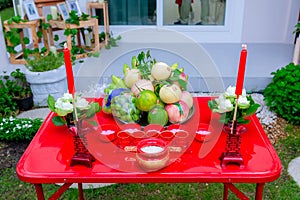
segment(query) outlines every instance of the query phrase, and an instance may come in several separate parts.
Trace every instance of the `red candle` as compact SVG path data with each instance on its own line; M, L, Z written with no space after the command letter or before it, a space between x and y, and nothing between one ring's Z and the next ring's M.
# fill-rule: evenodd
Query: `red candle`
M66 70L66 73L68 85L68 90L70 94L74 95L75 89L74 84L74 80L72 66L70 55L70 51L67 47L66 43L65 42L64 49L64 58Z
M247 52L247 45L243 44L240 56L240 60L238 72L236 86L235 94L238 96L242 94L243 85L244 81L244 77L246 64Z

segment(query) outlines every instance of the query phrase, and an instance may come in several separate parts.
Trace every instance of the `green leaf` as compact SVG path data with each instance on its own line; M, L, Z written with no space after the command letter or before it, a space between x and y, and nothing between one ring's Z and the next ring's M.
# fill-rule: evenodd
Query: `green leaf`
M244 118L240 118L236 120L238 121L237 122L240 124L246 124L250 123L250 120L242 119Z
M71 29L67 28L69 29L65 29L64 34L66 36L70 35L71 33Z
M49 94L48 97L47 102L48 106L51 111L55 112L55 103L56 101L54 97Z
M43 36L42 32L41 31L37 31L37 34L38 38L42 38Z
M217 106L217 104L215 100L210 100L209 102L208 100L208 105L210 109L210 110L214 110Z
M30 42L30 41L28 37L24 37L23 40L24 44L29 44Z
M99 57L100 56L100 52L98 51L94 53L93 56L95 57Z
M44 30L47 30L50 26L50 24L48 23L42 23L42 26Z
M13 20L11 18L7 20L7 24L10 25L12 24Z
M186 90L187 86L187 82L181 79L178 80L179 85L184 89L182 90Z
M99 104L94 102L90 104L90 107L86 112L87 117L89 118L95 115L95 113L99 112L100 110L101 109Z
M47 48L46 47L42 47L41 49L41 53L46 53L47 52Z
M53 16L50 14L48 14L47 17L47 21L49 21L53 19Z
M145 54L142 50L142 52L138 54L138 58L137 58L140 63L143 62L144 62L145 56Z
M59 37L56 33L54 36L54 41L58 41L59 39Z
M52 123L56 126L62 126L66 124L66 122L63 118L59 116L56 116L52 118Z
M71 29L71 33L72 35L76 35L78 31L77 29Z
M98 123L95 121L90 121L88 122L94 126L98 126Z

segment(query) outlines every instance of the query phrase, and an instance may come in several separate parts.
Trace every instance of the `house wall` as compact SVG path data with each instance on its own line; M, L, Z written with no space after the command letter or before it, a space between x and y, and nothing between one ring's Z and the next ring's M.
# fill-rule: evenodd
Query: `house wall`
M242 37L242 41L249 43L285 43L289 44L293 43L294 39L294 35L292 34L294 27L297 23L298 19L298 15L300 7L300 0L263 0L265 1L257 0L252 0L250 1L245 1L244 16L243 20Z
M292 61L294 36L292 33L297 22L300 5L300 0L253 0L249 1L243 0L227 0L226 10L227 16L225 22L225 26L186 26L179 27L173 26L163 26L162 21L163 2L157 0L158 20L158 26L109 26L114 36L121 35L123 39L119 42L119 47L107 51L102 48L99 60L90 59L79 66L78 81L82 78L88 83L92 83L99 80L99 76L105 76L109 77L112 74L120 74L123 63L130 63L131 56L136 54L141 50L152 49L153 54L162 60L168 63L172 63L177 60L194 77L193 90L200 91L213 89L220 90L220 84L224 87L235 84L240 51L242 42L248 44L248 52L245 83L245 87L249 90L258 91L263 89L272 79L271 73L277 69L286 65ZM159 38L166 33L170 33L174 36L174 40L170 40L166 46L161 46L165 41ZM203 72L203 66L215 69L215 76L193 72L197 71ZM200 49L194 50L189 47L190 43L198 45ZM85 11L85 1L79 1L81 10ZM222 82L215 87L212 86L217 80ZM199 4L198 0L195 0L194 6ZM99 26L99 31L103 31L103 27ZM80 84L84 90L86 84ZM166 39L173 38L169 34ZM192 60L194 56L199 60ZM186 50L182 53L180 49ZM145 30L150 32L145 34ZM114 55L113 59L109 55ZM209 82L210 87L207 86Z
M123 49L127 49L131 42L136 43L140 41L131 51L126 53L126 50L119 52L118 60L114 58L114 62L108 62L104 65L98 64L102 67L101 74L109 77L112 73L122 75L119 71L123 63L130 63L131 56L148 46L147 42L157 43L157 37L161 37L164 28L181 34L191 41L199 45L202 50L196 53L186 44L182 44L174 40L174 46L180 45L188 51L194 56L199 57L207 56L210 60L209 64L201 59L191 63L192 57L178 53L175 47L168 47L162 50L169 52L168 56L160 57L167 52L161 53L162 49L160 45L152 46L152 51L160 59L168 63L172 63L175 57L187 71L187 73L192 73L195 82L191 83L194 91L199 91L220 90L220 84L224 87L235 84L240 52L242 43L248 44L248 52L245 82L245 86L248 90L255 91L263 90L272 78L271 72L286 65L292 61L294 35L292 34L295 24L297 23L300 4L300 0L253 0L249 1L243 0L227 0L227 20L224 27L208 27L190 26L186 27L163 26L159 22L153 33L147 35L148 37L141 36L141 32L134 30L142 27L122 27L111 26L111 30L114 34L124 36L119 43ZM213 76L203 76L201 73L197 74L192 70L196 69L201 72L206 68L215 68L218 73ZM80 76L93 76L93 74L82 72ZM158 1L157 9L161 11L164 9ZM158 19L162 19L162 15L161 17L158 11ZM110 54L114 54L115 50L110 50ZM107 55L105 50L101 55ZM219 86L213 87L214 84Z

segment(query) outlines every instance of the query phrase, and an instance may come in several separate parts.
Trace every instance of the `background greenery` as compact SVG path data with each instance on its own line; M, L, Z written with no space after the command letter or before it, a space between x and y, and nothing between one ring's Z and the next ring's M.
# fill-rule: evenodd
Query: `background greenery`
M2 22L3 24L3 20L4 21L8 19L13 16L14 16L14 11L12 7L8 7L10 8L1 9L0 14Z
M6 8L9 8L13 6L12 0L0 0L0 11L1 11Z

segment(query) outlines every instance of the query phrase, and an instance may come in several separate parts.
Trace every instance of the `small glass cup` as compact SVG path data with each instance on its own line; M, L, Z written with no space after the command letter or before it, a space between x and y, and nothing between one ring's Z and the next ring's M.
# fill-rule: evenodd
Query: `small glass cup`
M143 131L136 131L132 133L133 141L133 145L136 146L139 142L140 141L145 138L145 132Z
M159 135L164 129L165 128L161 125L157 124L150 124L146 126L145 125L144 130L146 134L146 138L155 137L153 138L157 137L155 138L159 137Z
M183 150L188 148L189 142L189 133L187 131L181 130L179 131L177 131L174 136L174 143L173 141L174 146L179 147Z
M119 131L117 134L118 141L118 145L121 149L125 149L126 146L130 146L132 142L133 138L132 135L131 135L126 131Z
M169 130L164 130L166 131L162 131L159 136L160 136L160 138L164 140L167 144L170 144L174 137L174 133L173 132Z

